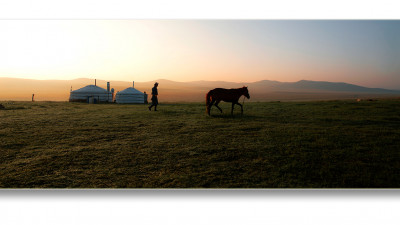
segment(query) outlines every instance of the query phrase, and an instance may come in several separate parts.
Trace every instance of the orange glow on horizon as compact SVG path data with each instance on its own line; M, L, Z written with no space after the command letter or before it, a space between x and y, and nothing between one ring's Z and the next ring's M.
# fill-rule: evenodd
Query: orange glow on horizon
M302 28L297 24L289 29L284 27L296 22L287 21L288 25L272 21L222 21L166 20L11 20L1 20L0 25L1 34L0 39L0 77L8 77L47 80L70 80L80 78L145 82L160 79L166 79L174 81L193 81L204 80L211 81L254 82L262 80L273 80L285 82L295 82L303 79L321 81L345 82L373 87L377 83L391 87L395 85L390 79L400 83L396 76L397 68L392 68L390 72L385 72L388 67L384 57L391 54L396 58L395 53L387 52L386 43L371 39L367 44L375 54L370 54L358 39L350 40L337 38L330 40L329 29L333 30L340 36L336 30L338 26L334 24L330 26L323 24L322 28L305 24ZM345 36L359 35L363 38L375 33L372 26L371 30ZM346 45L352 47L351 51L347 51ZM326 29L326 37L320 29Z

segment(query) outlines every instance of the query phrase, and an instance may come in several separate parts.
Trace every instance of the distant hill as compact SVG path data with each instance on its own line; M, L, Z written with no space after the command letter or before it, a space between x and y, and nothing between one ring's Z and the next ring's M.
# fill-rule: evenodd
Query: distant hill
M249 83L240 83L220 81L205 81L179 82L162 79L159 80L146 82L135 82L135 88L143 92L151 93L151 89L156 81L160 83L159 90L159 100L165 102L188 101L204 101L205 95L209 90L217 87L228 88L238 88L244 86L248 86L251 97L250 101L303 100L321 100L338 99L361 98L388 97L400 96L400 91L377 88L369 88L346 83L341 83L303 80L296 82L282 82L265 80ZM68 101L71 88L75 90L90 84L94 84L94 79L83 78L71 80L40 80L9 78L4 78L0 77L0 100L14 100L27 101L31 100L32 93L35 93L35 99L39 101ZM132 86L132 82L120 81L116 81L110 80L111 87L117 92ZM97 80L97 85L106 89L107 80Z

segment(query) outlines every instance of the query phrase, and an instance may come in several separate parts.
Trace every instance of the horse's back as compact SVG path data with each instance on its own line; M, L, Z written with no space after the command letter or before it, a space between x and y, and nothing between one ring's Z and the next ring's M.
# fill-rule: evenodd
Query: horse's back
M216 88L212 90L219 91L228 91L231 92L229 91L239 90L236 88L227 89L225 88Z
M216 89L213 89L209 92L213 97L216 100L220 100L224 101L229 102L237 101L240 96L240 95L238 96L236 89L214 88Z
M235 89L230 89L220 88L217 88L213 89L209 92L216 93L225 93L229 94L233 93Z

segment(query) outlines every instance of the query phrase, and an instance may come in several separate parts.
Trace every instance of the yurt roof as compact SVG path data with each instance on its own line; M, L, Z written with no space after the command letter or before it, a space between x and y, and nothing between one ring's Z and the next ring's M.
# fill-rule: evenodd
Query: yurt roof
M71 92L78 93L103 93L107 92L107 90L103 88L93 85L88 85L84 87L73 91Z
M118 92L118 94L128 94L126 95L130 94L128 95L133 94L143 94L143 93L132 87L128 87L130 88L127 88L123 90Z

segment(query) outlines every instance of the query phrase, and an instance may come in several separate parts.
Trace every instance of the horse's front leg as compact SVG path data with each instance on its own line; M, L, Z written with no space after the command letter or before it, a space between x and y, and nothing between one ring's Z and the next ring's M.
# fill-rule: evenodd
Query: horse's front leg
M233 112L235 103L233 101L231 110L231 114L233 117Z

